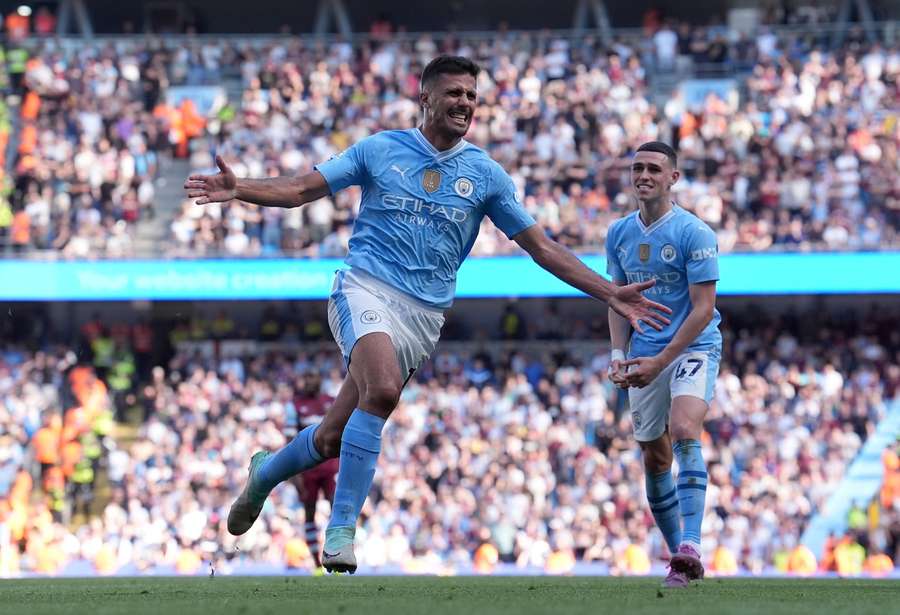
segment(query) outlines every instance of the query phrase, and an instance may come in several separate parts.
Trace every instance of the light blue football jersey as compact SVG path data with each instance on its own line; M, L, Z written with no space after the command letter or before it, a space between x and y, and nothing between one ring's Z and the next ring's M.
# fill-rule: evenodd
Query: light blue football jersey
M633 283L656 279L656 285L646 291L645 296L672 309L671 323L659 331L645 325L643 333L634 332L631 338L628 357L654 356L670 343L692 308L688 285L719 280L717 238L711 228L696 216L674 204L672 210L648 227L643 224L637 211L613 223L609 228L606 241L607 271L613 280ZM721 349L722 339L718 328L721 318L718 311L714 310L713 318L686 350L698 350Z
M354 184L363 188L360 209L349 243L349 254L345 262L352 268L357 268L431 306L447 309L454 299L457 270L472 248L485 214L510 238L536 223L518 200L513 182L507 173L481 149L463 140L449 150L437 151L417 127L409 130L384 131L361 140L340 154L315 167L324 177L332 193Z

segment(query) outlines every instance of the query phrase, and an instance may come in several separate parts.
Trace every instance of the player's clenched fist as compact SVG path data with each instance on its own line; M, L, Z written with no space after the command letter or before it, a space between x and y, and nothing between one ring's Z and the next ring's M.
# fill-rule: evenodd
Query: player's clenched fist
M627 388L627 382L625 378L625 368L622 367L625 357L624 352L620 349L613 349L611 353L610 361L607 372L607 376L614 385L619 388Z
M639 357L621 362L620 366L625 372L624 379L627 387L643 388L651 383L657 377L664 367L656 357Z

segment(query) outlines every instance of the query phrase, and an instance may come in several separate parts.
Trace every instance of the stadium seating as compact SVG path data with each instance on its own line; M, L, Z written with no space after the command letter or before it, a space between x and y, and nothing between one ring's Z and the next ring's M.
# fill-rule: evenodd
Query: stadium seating
M295 491L288 485L277 490L253 532L238 540L226 534L223 517L245 477L247 458L258 448L274 449L284 443L283 428L292 416L292 386L309 369L323 374L325 391L335 394L342 377L340 359L327 342L306 344L304 352L293 351L291 327L281 326L272 342L244 342L245 354L216 360L203 353L213 345L203 339L183 342L167 366L146 371L146 378L117 393L117 377L129 372L128 328L104 333L93 321L82 330L93 342L93 364L74 368L74 354L64 346L42 354L9 348L0 359L0 439L0 521L12 529L4 573L69 570L195 572L210 562L220 571L306 566ZM585 564L620 573L639 573L659 564L664 548L644 505L642 470L628 421L605 374L606 352L601 342L517 341L500 343L446 342L408 388L384 435L384 446L374 489L364 509L360 560L368 569L428 572L493 569L499 565L563 572ZM734 314L727 319L723 367L703 441L711 473L703 546L715 572L805 571L797 541L812 513L822 504L880 417L899 383L889 364L899 349L871 333L893 327L889 318L871 319L865 326L846 324L803 328L794 320L770 320ZM861 541L893 556L893 511L885 506L883 529ZM110 429L113 406L138 430ZM562 319L560 337L572 339L571 319ZM93 462L80 453L101 442ZM78 467L98 474L75 479ZM47 441L60 443L56 461Z
M181 57L191 49L171 50L133 41L125 44L62 49L52 45L41 45L28 60L22 83L12 92L22 98L15 110L15 159L11 161L13 188L6 204L13 217L0 215L0 248L0 253L76 259L135 257L135 231L154 217L161 169L173 154L186 155L187 140L200 133L204 121L188 102L175 107L164 98L167 86L202 78L189 70L195 65Z
M896 107L900 55L891 48L850 46L829 54L827 47L790 39L752 49L741 61L725 55L721 65L744 70L732 85L699 98L685 88L660 101L653 97L653 85L642 61L657 62L637 43L606 48L592 38L554 39L517 35L488 41L461 41L447 51L473 55L486 69L479 81L480 105L468 139L489 151L512 175L530 212L561 242L580 251L602 251L607 225L633 207L629 197L628 154L644 141L658 139L673 142L679 149L683 176L675 191L678 201L717 229L721 251L878 249L897 246L897 188L893 169L898 138L896 116L887 110ZM416 125L417 72L438 46L428 37L415 40L314 49L277 43L242 53L243 92L241 106L230 125L216 135L217 149L236 164L236 173L255 175L308 173L312 165L374 131ZM339 256L345 253L359 193L353 191L295 210L264 210L238 202L202 209L185 204L173 223L174 254L248 256L279 254ZM504 254L518 249L487 222L472 252L477 255ZM716 40L719 34L688 32L687 59L708 60L697 43ZM316 66L307 74L297 67Z
M139 256L339 256L345 253L359 195L352 190L297 210L264 209L236 202L203 208L155 202L156 180L171 155L189 155L195 168L211 168L210 150L224 154L240 175L298 174L373 131L416 125L417 75L426 60L440 51L473 55L486 68L478 84L482 102L468 139L487 149L512 174L527 207L555 238L579 251L602 251L607 224L629 209L627 155L642 141L661 138L678 146L684 175L675 192L679 201L717 229L721 251L882 249L898 247L897 124L895 113L900 56L895 49L855 42L832 51L825 37L759 34L755 42L713 29L679 29L675 72L664 67L653 39L619 41L608 47L591 37L551 38L518 32L488 39L393 38L320 44L298 39L256 39L253 44L181 42L162 47L129 41L120 55L104 46L65 51L45 46L29 61L15 137L20 141L10 211L0 206L0 240L8 245L7 253L59 253L68 258L125 257L135 254L135 232L160 210L170 231L167 247L154 243ZM168 105L165 92L172 84L229 84L233 102L203 118L191 105ZM503 254L517 249L487 222L473 252L477 255ZM716 89L690 79L712 64L737 77L732 84ZM662 84L673 75L686 83L669 93ZM108 93L116 95L100 105L90 102ZM725 53L709 51L725 42Z

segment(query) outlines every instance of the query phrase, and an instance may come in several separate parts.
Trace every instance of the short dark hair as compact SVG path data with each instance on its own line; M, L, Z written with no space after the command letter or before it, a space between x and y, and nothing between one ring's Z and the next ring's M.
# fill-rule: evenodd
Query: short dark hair
M468 74L477 78L481 69L477 64L468 58L461 56L439 55L429 62L422 72L421 79L421 88L424 89L428 86L441 74Z
M674 149L669 145L663 142L657 141L643 143L637 150L637 152L646 151L665 154L673 168L677 168L677 155Z

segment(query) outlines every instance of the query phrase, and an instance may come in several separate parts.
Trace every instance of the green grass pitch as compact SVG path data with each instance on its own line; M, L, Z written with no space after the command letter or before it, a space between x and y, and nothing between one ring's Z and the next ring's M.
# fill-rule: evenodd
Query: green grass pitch
M897 611L900 600L900 581L709 579L684 590L662 590L660 578L570 578L354 577L342 576L321 578L297 577L136 578L80 579L37 579L0 581L0 614L31 615L83 614L93 615L169 613L176 615L287 614L291 615L360 614L364 615L445 614L483 615L572 614L637 615L647 613L698 615L733 613L753 613L762 615L820 613L886 614Z

